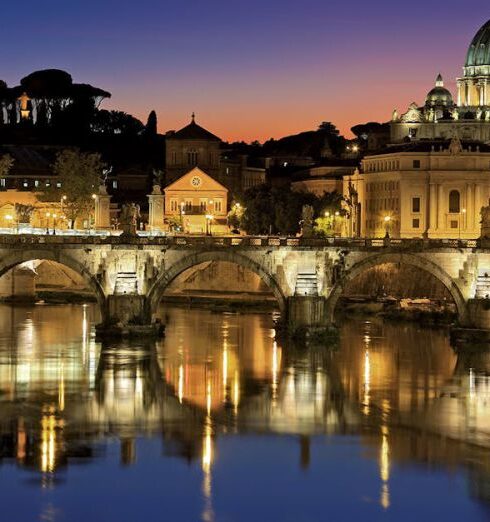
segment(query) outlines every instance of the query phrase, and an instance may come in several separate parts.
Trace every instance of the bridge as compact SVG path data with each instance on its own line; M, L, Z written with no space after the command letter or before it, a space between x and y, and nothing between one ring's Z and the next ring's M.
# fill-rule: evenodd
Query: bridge
M237 264L259 275L274 294L283 317L292 329L303 327L322 327L332 324L336 305L347 283L370 268L386 263L404 264L414 266L431 274L444 285L454 300L461 325L476 328L490 328L490 313L487 309L485 296L490 292L490 240L426 239L361 239L335 238L317 239L284 237L218 236L158 236L152 237L41 235L10 235L0 235L0 276L17 265L34 260L48 260L60 263L79 273L86 281L97 297L104 323L150 325L154 319L159 302L166 289L179 274L201 263L212 261L223 261Z

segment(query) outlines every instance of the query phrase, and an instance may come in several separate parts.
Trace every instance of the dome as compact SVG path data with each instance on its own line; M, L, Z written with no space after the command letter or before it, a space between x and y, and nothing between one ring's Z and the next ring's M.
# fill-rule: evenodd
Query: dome
M469 48L465 65L466 67L483 66L490 66L490 20L482 26L473 39Z
M439 74L436 80L435 86L427 95L425 105L428 107L451 107L454 105L452 95L449 90L444 87L444 83L441 75Z

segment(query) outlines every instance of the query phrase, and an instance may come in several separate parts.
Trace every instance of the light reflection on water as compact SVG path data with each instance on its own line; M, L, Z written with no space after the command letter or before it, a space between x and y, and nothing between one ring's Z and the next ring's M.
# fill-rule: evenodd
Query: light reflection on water
M339 346L305 349L285 345L275 337L270 316L258 314L235 315L171 308L165 311L168 323L166 339L158 343L138 342L103 346L94 339L91 327L98 319L93 306L1 307L0 312L0 436L1 444L0 489L5 492L4 508L9 520L85 520L158 520L163 496L168 520L323 520L326 512L339 514L336 519L403 520L424 519L424 510L437 508L447 521L465 518L484 521L490 512L490 351L452 351L445 331L371 321L351 321L343 323ZM104 512L95 509L104 498L113 500ZM18 502L26 493L32 501ZM237 493L246 490L248 502Z

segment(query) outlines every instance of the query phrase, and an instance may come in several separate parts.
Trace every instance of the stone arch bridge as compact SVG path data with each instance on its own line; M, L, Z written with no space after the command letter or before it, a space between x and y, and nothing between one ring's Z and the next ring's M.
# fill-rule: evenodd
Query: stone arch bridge
M445 286L454 299L461 325L480 327L489 323L483 297L490 293L490 243L482 240L448 240L350 239L338 238L318 239L240 236L234 237L205 237L182 236L155 237L2 235L0 239L0 275L19 264L36 259L56 261L76 271L84 277L97 296L104 322L117 320L124 323L150 324L153 319L160 299L168 285L182 272L201 263L214 260L236 263L258 274L270 288L276 297L283 316L292 328L324 326L332 322L334 309L346 283L370 268L387 262L412 265L430 273Z

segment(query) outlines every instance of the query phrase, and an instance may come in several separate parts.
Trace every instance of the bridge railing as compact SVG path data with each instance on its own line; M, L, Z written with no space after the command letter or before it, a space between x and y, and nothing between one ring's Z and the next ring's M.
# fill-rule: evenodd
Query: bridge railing
M490 248L490 241L477 239L429 239L363 238L312 238L273 236L192 236L188 235L146 236L128 237L107 235L103 236L11 234L0 234L0 245L57 245L61 244L70 245L153 245L178 248L207 247L215 247L246 248L261 247L282 248L287 247L302 248L319 248L330 247L368 249L389 248L414 250L453 248L457 249L478 248Z

